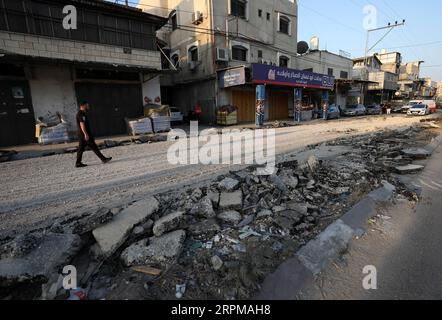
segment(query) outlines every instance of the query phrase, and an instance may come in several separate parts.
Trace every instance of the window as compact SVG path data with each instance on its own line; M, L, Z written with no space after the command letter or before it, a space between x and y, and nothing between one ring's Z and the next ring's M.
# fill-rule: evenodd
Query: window
M170 20L171 20L172 29L173 31L177 29L178 29L177 13L176 11L172 13L171 16Z
M348 72L342 71L340 73L340 78L343 79L348 79Z
M282 33L289 35L290 33L290 21L287 17L281 16L279 20L279 31Z
M258 58L262 59L263 57L263 51L262 50L258 50Z
M332 68L328 68L328 74L329 76L333 76L334 74L334 70Z
M258 16L261 17L262 17L262 14L263 12L260 8L258 11Z
M58 38L63 39L75 40L150 50L156 49L156 39L155 35L156 29L155 22L151 22L142 17L117 14L110 10L95 10L86 6L77 8L77 30L65 30L62 25L64 17L62 13L63 8L62 4L56 4L52 0L50 5L44 1L29 1L4 0L0 2L0 30L38 35Z
M240 46L237 45L232 47L232 59L234 60L247 62L247 55L248 51L247 48Z
M193 46L189 48L189 60L192 62L197 62L199 60L198 57L198 48L197 46Z
M282 67L287 68L289 67L289 63L290 59L288 57L284 56L280 56L279 59L279 66Z
M271 14L267 12L267 19L269 22L271 18Z
M231 0L231 15L243 18L246 18L247 2L246 0Z
M313 68L309 68L307 69L302 70L308 72L313 72Z

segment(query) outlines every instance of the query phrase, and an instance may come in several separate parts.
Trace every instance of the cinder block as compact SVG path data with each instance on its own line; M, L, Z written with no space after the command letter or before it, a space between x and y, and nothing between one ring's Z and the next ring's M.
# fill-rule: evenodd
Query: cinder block
M5 47L8 48L19 48L19 41L11 40L4 40L5 44Z
M10 40L10 34L7 32L0 32L0 39L6 40Z
M10 34L10 39L12 40L21 41L25 41L25 39L24 35L17 34L13 33Z

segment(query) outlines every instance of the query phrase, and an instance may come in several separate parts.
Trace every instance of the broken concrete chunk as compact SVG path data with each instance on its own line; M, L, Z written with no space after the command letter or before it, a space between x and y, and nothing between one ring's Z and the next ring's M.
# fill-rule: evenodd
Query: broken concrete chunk
M396 172L400 174L411 174L419 172L423 170L424 168L424 166L420 165L416 165L410 164L412 165L401 166L395 167Z
M153 231L154 235L158 237L170 231L172 231L178 228L182 222L184 218L184 212L179 211L174 213L167 215L156 221L153 227Z
M186 236L185 231L179 230L164 235L160 237L154 237L149 239L145 239L125 249L121 255L121 259L124 265L128 267L136 265L158 265L167 268L181 252Z
M211 199L208 196L203 198L200 202L194 205L190 212L190 214L201 217L210 218L214 217L216 216Z
M244 227L252 223L255 219L255 215L253 214L251 215L249 215L244 218L238 225L239 229L240 228Z
M126 240L133 227L150 217L153 213L157 211L159 207L159 203L154 197L141 201L140 201L130 206L114 217L112 221L94 230L93 234L99 246L102 253L105 257L112 255L115 250Z
M239 181L231 178L224 178L218 185L218 187L222 190L228 191L232 191L236 189L238 187L239 183Z
M275 175L271 175L270 178L269 178L273 185L280 191L284 193L288 192L288 191L287 187L280 177L274 174Z
M225 211L218 215L218 219L219 219L224 222L227 223L235 225L238 225L242 218L241 214L239 212L235 211Z
M57 268L69 265L71 259L77 254L81 247L81 241L78 235L68 234L48 234L41 238L36 246L24 256L16 258L5 258L0 261L0 287L9 286L27 281L47 282L49 278L58 272Z
M288 210L280 212L279 212L274 219L277 224L282 228L286 230L291 230L294 226L300 222L302 218L302 214L292 210Z
M308 167L312 172L316 171L317 168L319 164L319 160L318 159L315 155L312 155L308 158L307 163Z
M211 259L211 263L214 270L217 271L221 269L223 265L223 263L222 259L218 256L213 256Z
M298 187L299 181L297 177L296 176L284 175L286 174L282 175L281 174L280 178L285 185L293 189L295 189Z
M208 237L212 237L216 235L221 229L217 222L213 219L206 219L198 223L190 225L189 230L189 231L193 236L197 236L207 235Z
M402 150L402 153L406 156L416 160L423 160L431 156L431 153L428 151L424 149L420 148L410 148Z
M225 192L221 193L220 198L219 209L222 210L230 210L228 209L235 210L241 210L242 208L242 192L243 191L239 190L234 192L228 193L230 192Z
M219 192L209 192L207 195L207 197L211 200L214 207L217 208L219 203L220 197L220 196Z
M261 211L257 214L257 218L272 216L273 214L274 213L270 210L266 209Z

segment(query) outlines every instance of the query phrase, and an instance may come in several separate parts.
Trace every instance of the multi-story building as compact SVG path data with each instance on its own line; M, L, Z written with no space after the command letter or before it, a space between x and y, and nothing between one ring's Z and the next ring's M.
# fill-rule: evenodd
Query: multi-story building
M141 116L143 112L143 98L146 97L161 104L159 76L161 72L161 53L157 50L156 31L167 23L167 19L149 14L137 9L114 4L106 1L86 0L66 1L44 0L22 0L20 1L0 1L0 145L13 145L34 142L35 125L36 119L47 118L60 112L70 125L70 131L75 131L75 116L79 102L85 100L91 103L92 107L90 118L97 136L126 133L125 118ZM76 11L70 11L77 19L77 28L69 29L63 26L64 6L75 4Z
M239 108L238 116L240 122L254 121L256 107L255 88L256 84L266 84L266 119L285 119L289 117L294 104L294 87L311 88L328 91L334 87L333 77L299 70L297 55L298 6L295 0L278 1L268 0L192 0L186 1L172 0L140 1L139 7L148 12L158 12L158 7L171 9L161 13L169 18L169 25L157 34L168 46L163 49L169 52L172 63L180 72L170 77L163 77L163 87L169 86L169 94L170 102L185 112L192 110L197 104L201 105L203 112L203 121L214 122L216 106L233 105Z
M400 59L400 54L395 53L391 55L385 53L381 55L375 54L369 57L354 59L353 76L353 80L359 82L351 89L351 94L356 100L356 102L368 104L375 103L383 103L392 99L393 99L398 88L398 81L399 77L397 73L391 71L399 70L397 64ZM387 66L385 69L380 58L382 56L387 62Z
M399 89L396 95L397 99L411 100L419 96L419 89L421 85L420 76L420 66L424 61L417 61L415 62L409 62L401 65L400 69L398 85L399 85Z
M343 107L347 105L347 97L352 81L353 60L348 57L329 52L325 50L310 50L309 52L297 57L299 69L320 74L326 74L335 78L335 89L330 97L330 102L332 102Z
M397 52L388 52L385 50L381 50L383 51L379 54L375 54L379 59L382 63L381 68L382 71L389 72L394 74L398 74L400 73L400 69L402 62L402 58L401 53Z
M421 80L422 84L420 88L419 95L420 97L425 98L434 98L435 94L436 96L437 88L437 83L431 80L433 79L429 78L424 78L422 79Z

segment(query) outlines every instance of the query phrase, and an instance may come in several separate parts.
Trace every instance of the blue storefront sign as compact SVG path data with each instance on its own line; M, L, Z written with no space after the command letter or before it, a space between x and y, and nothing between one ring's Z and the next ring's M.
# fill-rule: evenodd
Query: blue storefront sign
M221 71L218 73L218 77L219 87L222 88L226 88L245 84L245 69L244 67L241 67L237 68Z
M331 76L314 73L311 72L285 68L262 64L252 64L252 81L256 84L261 84L302 87L308 88L329 89L333 89L335 84L335 78Z

